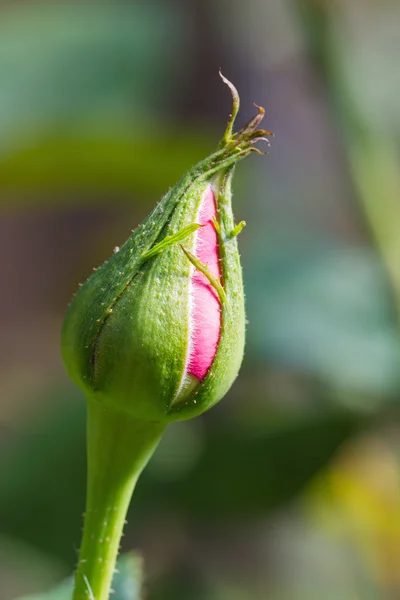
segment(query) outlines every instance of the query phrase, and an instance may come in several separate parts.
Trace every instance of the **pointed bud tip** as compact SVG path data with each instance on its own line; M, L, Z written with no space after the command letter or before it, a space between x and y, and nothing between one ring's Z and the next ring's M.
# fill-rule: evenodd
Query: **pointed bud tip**
M229 79L225 78L220 68L219 75L222 80L229 88L231 92L233 103L232 111L223 137L218 148L223 148L232 142L236 144L246 144L246 148L240 148L240 155L245 156L250 151L250 146L259 141L265 141L269 144L269 140L265 140L265 136L275 137L273 132L262 129L257 129L265 115L265 109L254 102L254 107L259 111L256 115L250 119L248 123L240 130L236 133L233 133L233 127L239 110L240 102L239 94L236 88ZM259 151L258 154L266 154Z
M236 99L239 100L239 94L237 89L230 80L225 77L222 73L221 69L219 69L219 75L223 82L227 85L231 92L233 100L235 101Z

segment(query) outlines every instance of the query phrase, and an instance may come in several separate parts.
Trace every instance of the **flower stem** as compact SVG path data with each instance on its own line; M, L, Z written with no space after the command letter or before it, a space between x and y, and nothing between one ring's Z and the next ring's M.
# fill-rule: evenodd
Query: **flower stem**
M156 447L165 428L165 424L138 420L104 406L88 397L87 436L88 470L87 496L83 538L77 567L73 600L108 600L117 556L128 506L137 480Z

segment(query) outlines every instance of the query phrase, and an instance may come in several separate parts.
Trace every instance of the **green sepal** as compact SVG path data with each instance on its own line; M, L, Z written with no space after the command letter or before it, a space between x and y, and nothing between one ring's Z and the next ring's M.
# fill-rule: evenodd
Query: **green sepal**
M231 237L237 237L246 225L246 223L245 221L241 221L235 226L231 232Z

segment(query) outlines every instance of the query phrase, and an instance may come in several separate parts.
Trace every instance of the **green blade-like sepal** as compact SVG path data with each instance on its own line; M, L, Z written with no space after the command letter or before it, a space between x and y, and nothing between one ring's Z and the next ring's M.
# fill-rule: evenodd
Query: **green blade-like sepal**
M224 291L223 287L218 279L210 272L209 268L205 265L195 256L188 250L184 248L180 243L179 245L180 247L194 267L202 273L203 273L217 293L220 299L221 303L226 302L226 295Z
M167 248L183 240L187 237L192 233L199 229L202 225L196 223L189 225L180 231L175 234L166 236L162 241L157 244L150 250L142 254L143 261L147 260L163 251Z

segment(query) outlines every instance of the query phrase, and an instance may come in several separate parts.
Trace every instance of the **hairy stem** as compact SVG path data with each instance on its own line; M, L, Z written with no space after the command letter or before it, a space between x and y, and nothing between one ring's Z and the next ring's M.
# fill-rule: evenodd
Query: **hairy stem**
M136 420L103 406L89 398L88 405L87 437L88 467L87 497L83 537L76 574L73 600L108 600L121 537L127 511L136 482L142 470L150 458L160 439L165 427L159 423Z

